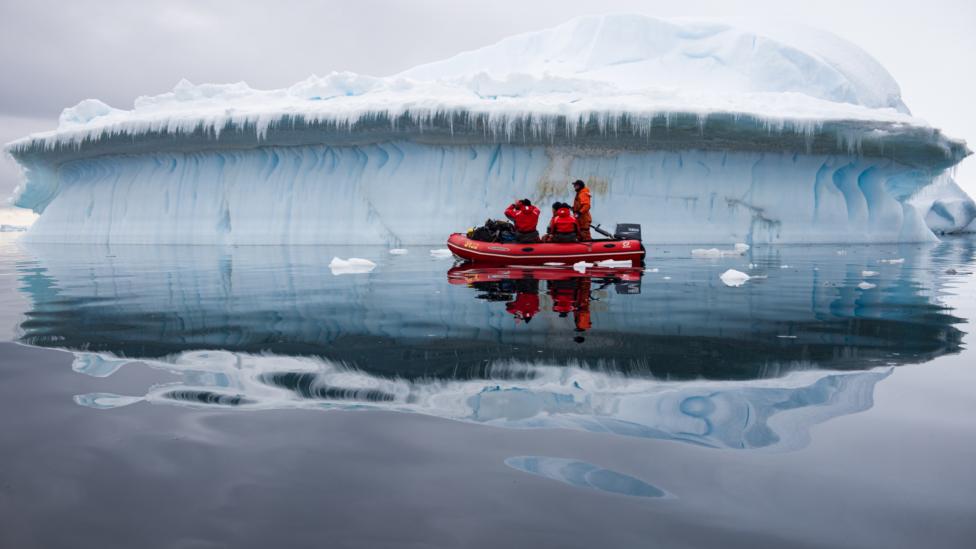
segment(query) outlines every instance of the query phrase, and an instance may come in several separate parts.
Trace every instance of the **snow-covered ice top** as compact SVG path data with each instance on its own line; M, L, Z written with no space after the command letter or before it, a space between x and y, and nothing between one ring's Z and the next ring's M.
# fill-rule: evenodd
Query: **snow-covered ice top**
M761 29L748 22L734 24L686 20L668 21L640 15L582 16L551 29L510 37L492 45L386 77L375 77L346 72L311 77L286 89L256 90L244 83L195 85L182 79L171 92L138 98L131 110L117 109L91 98L63 111L57 131L36 134L9 144L15 155L72 145L80 148L122 137L144 134L202 135L217 140L230 129L252 133L257 141L278 139L276 132L317 129L314 139L323 140L322 126L363 139L389 139L383 132L443 133L451 137L466 133L497 141L556 140L580 141L594 124L599 134L648 134L653 126L666 126L683 116L697 122L696 132L705 133L712 119L725 116L736 132L741 119L750 120L764 132L785 130L811 137L829 123L842 124L854 143L866 138L899 141L907 131L911 140L935 144L953 164L968 152L960 141L948 140L925 122L911 116L892 77L875 60L854 45L823 32L781 24ZM306 142L312 137L292 138L285 143Z

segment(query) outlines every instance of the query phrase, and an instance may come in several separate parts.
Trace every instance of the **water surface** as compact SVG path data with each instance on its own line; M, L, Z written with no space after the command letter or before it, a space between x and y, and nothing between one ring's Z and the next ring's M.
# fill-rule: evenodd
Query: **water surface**
M740 256L700 260L686 247L652 248L645 269L475 269L434 257L423 247L398 256L376 247L104 247L23 245L6 235L0 245L0 322L9 343L0 343L0 452L0 545L14 547L139 547L284 546L312 547L463 546L699 546L964 547L976 532L974 416L976 409L967 331L976 313L976 239L959 238L932 245L760 247ZM378 265L369 273L340 274L328 269L332 256L369 258ZM743 287L727 287L718 276L731 267L754 276Z

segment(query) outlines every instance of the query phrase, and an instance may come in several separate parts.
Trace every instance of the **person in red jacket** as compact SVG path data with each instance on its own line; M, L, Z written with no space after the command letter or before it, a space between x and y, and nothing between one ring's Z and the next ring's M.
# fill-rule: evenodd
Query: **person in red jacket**
M539 242L539 235L537 229L537 225L540 214L539 208L531 204L530 199L523 199L510 205L505 212L505 216L512 221L515 226L516 236L516 241L520 243L530 243Z
M549 224L548 231L549 242L578 242L579 226L576 219L573 215L568 204L558 202L553 205L554 213L553 217Z

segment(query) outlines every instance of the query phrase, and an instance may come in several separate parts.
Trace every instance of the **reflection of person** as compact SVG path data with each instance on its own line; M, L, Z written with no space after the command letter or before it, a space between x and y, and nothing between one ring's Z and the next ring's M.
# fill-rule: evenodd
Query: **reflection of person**
M526 198L510 205L505 212L505 216L512 221L515 227L516 235L516 241L520 243L533 243L539 241L539 235L537 229L537 225L540 214L539 208L531 204L530 200Z
M575 304L574 319L576 327L576 331L581 332L591 329L590 304L591 278L587 277L581 277L577 279L577 287Z
M561 317L566 317L575 310L576 288L578 281L574 278L566 280L550 280L548 283L548 292L553 301L552 311L556 313Z
M590 228L592 220L590 212L591 206L591 195L590 191L582 180L578 180L573 183L576 194L572 210L576 215L579 226L580 238L583 241L591 241Z
M521 320L527 323L540 311L540 305L538 291L538 280L529 278L523 279L515 280L516 292L515 299L506 304L506 311L514 316L516 321Z

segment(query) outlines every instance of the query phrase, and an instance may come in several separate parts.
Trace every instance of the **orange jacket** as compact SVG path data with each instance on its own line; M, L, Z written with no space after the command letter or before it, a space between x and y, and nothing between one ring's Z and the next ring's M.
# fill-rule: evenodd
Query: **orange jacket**
M580 191L578 191L574 200L573 209L576 214L578 223L581 229L587 229L590 227L592 220L590 213L591 203L591 195L590 191L587 187L583 187Z

